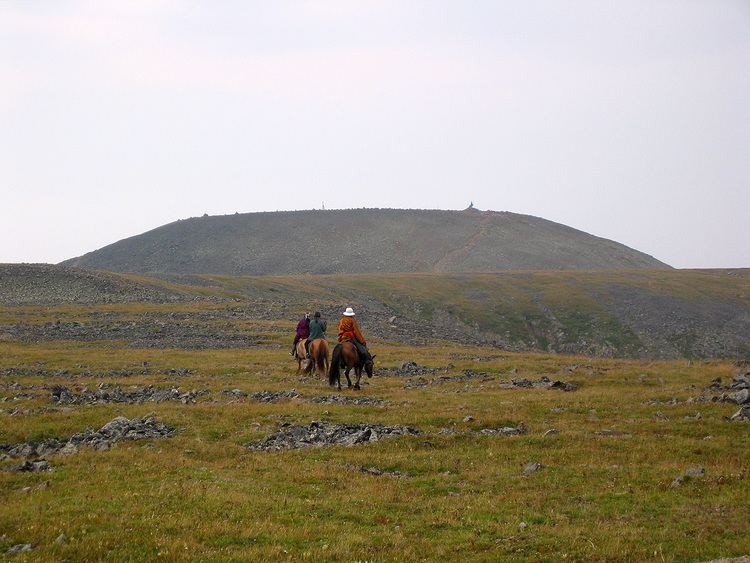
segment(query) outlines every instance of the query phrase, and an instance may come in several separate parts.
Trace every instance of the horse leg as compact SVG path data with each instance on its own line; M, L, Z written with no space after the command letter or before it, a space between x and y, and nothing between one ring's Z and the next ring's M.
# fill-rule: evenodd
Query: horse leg
M351 369L348 365L344 372L348 383L348 388L352 388L352 385L351 380L349 374Z
M362 373L362 371L360 367L355 367L356 383L355 381L354 389L356 390L360 390L360 381Z

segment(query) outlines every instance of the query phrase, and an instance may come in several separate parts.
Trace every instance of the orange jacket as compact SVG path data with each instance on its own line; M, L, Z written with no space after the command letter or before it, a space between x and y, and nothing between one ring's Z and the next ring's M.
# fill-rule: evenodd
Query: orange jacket
M365 339L361 332L357 322L355 318L347 316L343 316L338 325L338 338L339 342L349 341L355 339L362 343L363 345L367 345Z

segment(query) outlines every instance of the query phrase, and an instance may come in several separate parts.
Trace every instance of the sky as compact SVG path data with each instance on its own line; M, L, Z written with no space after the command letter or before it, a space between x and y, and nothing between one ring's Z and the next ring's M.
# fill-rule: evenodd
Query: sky
M539 216L632 246L676 267L750 267L750 3L746 0L618 0L324 1L69 0L3 0L0 4L0 262L58 262L182 218L239 212L358 207L463 209L467 206Z

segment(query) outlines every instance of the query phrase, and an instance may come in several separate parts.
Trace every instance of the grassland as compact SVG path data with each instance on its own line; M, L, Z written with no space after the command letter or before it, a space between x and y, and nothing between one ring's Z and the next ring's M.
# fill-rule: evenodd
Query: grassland
M729 378L739 370L731 361L644 361L511 352L437 341L416 348L380 338L370 344L377 357L376 374L358 394L386 399L384 406L318 405L300 401L264 403L222 395L221 390L295 390L305 396L331 393L323 381L298 375L286 349L292 319L237 321L237 327L262 337L253 349L146 349L129 346L125 340L89 341L0 342L0 369L23 368L48 375L0 375L0 443L12 443L69 435L87 427L98 428L116 416L139 417L150 412L181 429L174 438L144 442L123 442L108 451L81 450L77 455L51 457L52 473L0 473L0 555L13 543L32 543L35 550L14 557L18 560L503 560L698 561L750 553L749 492L748 482L750 425L724 420L737 408L725 403L645 405L648 399L697 396L714 377ZM420 428L425 434L364 445L266 453L250 451L242 445L271 433L283 422L304 424L312 420L406 424ZM95 386L102 382L135 385L148 384L210 390L194 404L103 404L59 409L50 403L47 385ZM205 315L206 323L222 303L197 303L1 308L0 323L38 323L89 318L109 312L130 319L146 313ZM450 381L410 390L392 369L409 359L459 377L465 368L487 373L492 380ZM577 392L502 388L500 384L512 377L537 378L544 375L578 383ZM514 437L484 436L467 432L519 423L529 427L526 435ZM706 475L673 489L669 484L689 467L705 466ZM282 295L296 292L288 280L267 278L263 283ZM407 478L362 473L359 466L403 473ZM10 381L29 387L30 397L15 400ZM346 282L375 293L381 290L365 277ZM124 377L114 370L140 370L146 361L149 373ZM238 277L221 291L247 292ZM542 470L523 477L525 463L541 462ZM164 371L184 367L192 373L177 377ZM324 301L329 283L322 279L317 297ZM456 434L437 434L443 428L456 428ZM398 290L386 296L396 302Z

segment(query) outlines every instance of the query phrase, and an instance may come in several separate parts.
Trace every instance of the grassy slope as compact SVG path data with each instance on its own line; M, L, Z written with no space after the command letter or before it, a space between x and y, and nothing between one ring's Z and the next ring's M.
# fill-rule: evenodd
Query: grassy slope
M472 274L372 274L325 276L275 276L253 277L199 276L204 280L210 280L227 293L262 298L286 300L290 302L343 304L346 295L356 299L374 298L403 316L420 317L429 323L437 311L446 312L458 320L487 334L496 336L503 342L530 348L564 350L583 341L598 341L601 347L610 347L617 356L635 356L653 344L642 340L649 337L640 328L616 313L618 307L630 308L653 324L673 313L671 307L675 302L686 307L692 314L708 319L706 328L716 330L720 337L729 339L720 332L728 329L723 320L712 319L716 306L737 310L739 319L742 311L750 312L750 270L735 270L731 275L721 270L628 270L577 272L569 271ZM736 343L730 355L750 355L750 342L742 349L742 335L732 334ZM688 357L705 354L688 343L678 351ZM688 320L680 320L663 332L689 330ZM640 305L629 305L633 292L651 301ZM659 300L672 300L665 305Z
M120 445L108 452L85 451L71 457L50 459L58 468L52 474L0 474L0 549L18 541L36 544L30 559L196 559L355 559L604 560L701 560L750 552L746 511L750 498L746 481L750 455L744 447L750 427L722 419L736 408L725 404L647 406L644 399L693 396L714 377L730 378L736 369L724 362L644 362L533 354L513 354L449 344L410 349L388 342L374 342L381 368L396 366L406 358L439 368L453 363L452 374L468 368L494 373L498 377L556 375L583 385L577 393L499 389L497 382L440 384L420 390L403 390L403 377L375 377L361 394L392 400L388 407L358 407L296 403L263 404L250 401L228 403L219 393L197 404L101 405L75 408L72 412L38 412L14 416L0 412L0 443L71 434L88 426L98 428L116 415L141 416L150 411L183 429L175 439ZM293 388L306 395L328 392L323 383L297 377L277 329L292 329L289 321L247 323L247 329L264 335L267 345L259 349L191 351L130 349L115 342L28 344L0 342L0 366L99 371L140 366L146 360L155 368L191 368L194 375L178 378L159 375L74 380L73 384L108 382L170 384L191 388L260 390ZM439 436L398 439L363 447L322 449L268 454L251 452L240 445L264 435L283 421L305 423L313 419L411 424L430 432L453 424L459 429L476 429L523 421L531 433L518 438ZM26 314L38 321L63 314L84 317L93 309L70 307L56 310L4 309L0 319ZM151 308L193 311L217 306L209 303L163 305L112 305L97 307L134 315ZM668 484L689 466L705 465L707 476L674 490ZM371 476L350 470L347 463L408 473L409 479ZM263 280L251 283L294 295L294 280ZM0 405L30 409L49 406L43 392L39 397ZM71 380L15 377L20 383L71 384ZM538 461L546 467L528 478L521 475L524 463ZM377 283L371 277L347 280L352 287ZM617 438L595 435L605 428L625 433ZM405 276L401 291L407 292L418 283ZM53 542L61 532L70 539L63 545ZM542 436L552 426L561 432L555 437ZM330 282L318 279L322 297ZM658 409L670 418L666 421L653 418ZM684 419L700 411L700 421ZM0 397L15 394L0 388Z

